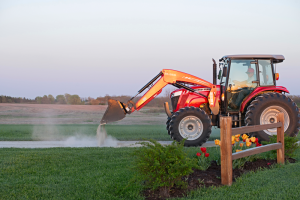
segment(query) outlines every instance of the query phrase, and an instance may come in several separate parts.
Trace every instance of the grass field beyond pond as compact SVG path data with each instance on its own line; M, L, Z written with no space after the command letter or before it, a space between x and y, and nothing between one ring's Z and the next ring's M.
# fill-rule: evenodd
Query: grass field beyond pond
M22 125L0 124L0 141L20 141L43 140L63 140L69 137L74 136L95 136L98 125L90 124L78 124L56 125ZM108 134L114 137L119 140L147 140L151 139L158 140L171 140L164 125L106 125L105 127ZM213 127L211 136L209 140L213 140L219 137L219 129L214 129Z
M130 169L132 161L132 153L139 148L61 148L39 149L19 149L7 148L5 149L0 149L0 199L10 200L11 199L103 199L107 200L124 199L144 199L140 194L143 188L143 184L136 182L130 182L135 174ZM185 199L276 199L300 199L300 183L299 179L300 175L300 163L298 162L267 170L264 170L253 173L246 174L241 177L230 187L225 186L217 188L213 187L209 188L204 188L191 192ZM194 155L200 148L185 148L189 156ZM213 147L206 150L212 154L220 149ZM297 159L300 160L300 152L298 149L297 154Z

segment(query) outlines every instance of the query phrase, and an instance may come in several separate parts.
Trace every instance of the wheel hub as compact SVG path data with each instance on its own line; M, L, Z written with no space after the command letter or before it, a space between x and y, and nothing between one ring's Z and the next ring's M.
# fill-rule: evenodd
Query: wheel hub
M274 118L270 118L270 123L274 123L275 121L275 119Z
M193 129L193 125L189 124L191 125L188 125L188 130L192 130Z
M284 113L284 131L286 131L288 129L290 122L289 116L286 110L283 108L279 106L271 106L267 108L262 112L262 113L260 117L260 123L261 125L266 124L277 123L277 114L280 112ZM277 129L276 128L270 129L268 129L263 131L269 135L276 135L277 133Z
M203 131L203 124L199 118L194 116L186 116L180 121L179 125L179 129L180 135L188 140L194 140L198 138L202 135Z

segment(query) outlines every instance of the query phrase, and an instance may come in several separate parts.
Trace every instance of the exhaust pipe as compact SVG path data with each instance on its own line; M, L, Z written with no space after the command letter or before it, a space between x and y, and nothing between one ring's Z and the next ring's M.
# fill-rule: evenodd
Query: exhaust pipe
M216 85L217 81L217 65L214 59L211 60L214 62L213 67L213 84Z

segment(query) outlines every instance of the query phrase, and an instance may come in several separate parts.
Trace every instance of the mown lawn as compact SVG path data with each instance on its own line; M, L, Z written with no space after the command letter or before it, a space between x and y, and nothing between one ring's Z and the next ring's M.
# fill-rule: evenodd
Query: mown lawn
M132 148L122 148L118 149L110 148L53 148L49 149L0 149L0 199L95 199L143 199L139 194L141 187L137 185L128 187L124 189L132 178L132 174L129 169L130 165Z
M95 136L98 125L92 124L78 124L56 125L22 125L0 124L0 141L20 141L43 140L62 140L68 137L73 136ZM106 125L105 127L108 134L120 140L147 140L151 139L158 140L171 140L164 125ZM213 128L211 136L209 140L213 140L219 137L219 129Z
M144 199L140 194L142 190L142 183L130 182L134 175L130 169L132 158L132 152L139 148L60 148L38 149L21 149L7 148L5 149L0 149L0 199L103 199L107 200L114 199ZM267 170L262 170L255 173L248 173L239 178L231 187L225 186L217 188L213 187L209 188L204 188L191 192L185 199L294 199L300 199L300 162L274 167L273 169ZM197 152L198 148L186 148L190 157ZM213 154L219 150L214 147L207 150ZM300 160L300 152L298 149L296 159Z

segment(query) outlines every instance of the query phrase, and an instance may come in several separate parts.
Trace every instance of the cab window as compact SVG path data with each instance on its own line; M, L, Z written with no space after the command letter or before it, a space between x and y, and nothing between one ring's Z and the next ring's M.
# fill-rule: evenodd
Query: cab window
M267 86L274 85L273 73L272 69L272 65L270 60L258 60L259 70L260 87L261 86Z

